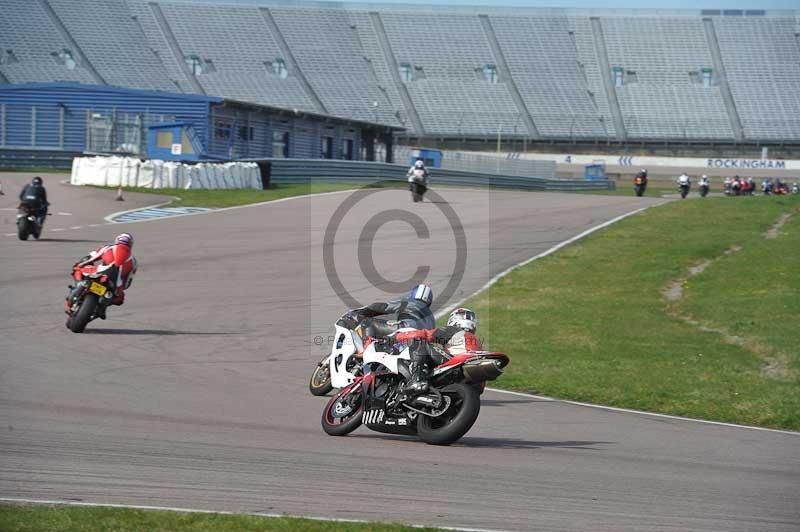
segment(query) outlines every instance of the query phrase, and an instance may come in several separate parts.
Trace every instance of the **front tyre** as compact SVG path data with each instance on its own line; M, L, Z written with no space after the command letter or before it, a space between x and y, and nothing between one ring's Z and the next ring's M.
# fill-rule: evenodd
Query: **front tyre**
M312 374L309 384L310 393L315 396L323 396L330 392L333 388L331 381L329 358L330 355L324 358L317 366Z
M475 387L462 383L456 383L441 390L442 395L450 397L451 405L444 413L436 417L422 415L418 416L417 429L419 437L426 443L434 445L448 445L456 441L466 434L476 421L480 411L480 403L479 394Z
M321 423L324 431L328 434L334 436L343 436L355 430L362 424L363 412L363 396L361 392L361 383L358 381L347 386L338 393L327 403L322 415Z
M30 233L29 224L28 220L24 220L18 223L18 236L19 240L26 241Z
M85 295L84 299L75 315L68 321L68 325L71 331L75 333L82 333L85 329L95 312L98 304L98 296L90 293Z

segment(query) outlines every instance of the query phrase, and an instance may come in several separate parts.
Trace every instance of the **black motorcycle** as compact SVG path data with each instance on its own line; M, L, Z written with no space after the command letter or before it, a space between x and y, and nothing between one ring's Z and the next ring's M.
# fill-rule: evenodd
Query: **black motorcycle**
M423 197L427 190L427 179L424 170L418 169L414 169L408 178L409 188L412 194L412 202L423 202Z
M680 194L682 199L685 199L688 194L690 189L690 185L688 184L680 184L679 187Z
M709 185L707 184L700 184L699 189L699 190L701 197L706 197L709 192Z
M646 179L637 176L634 181L634 192L637 197L642 197L645 192L647 187L647 183Z
M66 325L73 333L82 333L90 321L105 315L106 307L110 305L115 293L116 287L114 281L118 275L118 269L115 265L99 273L95 266L74 267L72 275L76 284L68 286L70 290L65 302L65 311L68 317Z
M34 239L38 239L41 234L42 226L37 207L30 203L23 202L18 207L17 219L16 220L18 232L18 238L23 241L28 239L29 236L33 236Z

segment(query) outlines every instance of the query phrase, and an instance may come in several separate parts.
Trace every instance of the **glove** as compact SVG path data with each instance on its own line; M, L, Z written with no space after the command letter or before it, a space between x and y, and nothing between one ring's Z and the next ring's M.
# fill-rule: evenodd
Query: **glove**
M337 322L337 324L348 329L352 329L356 328L360 320L357 314L351 311L349 311L341 316Z

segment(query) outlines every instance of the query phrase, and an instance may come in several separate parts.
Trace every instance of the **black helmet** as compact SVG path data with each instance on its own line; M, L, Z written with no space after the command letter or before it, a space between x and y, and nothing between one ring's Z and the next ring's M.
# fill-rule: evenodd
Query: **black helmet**
M41 177L37 176L33 178L31 183L35 186L41 186L43 182Z

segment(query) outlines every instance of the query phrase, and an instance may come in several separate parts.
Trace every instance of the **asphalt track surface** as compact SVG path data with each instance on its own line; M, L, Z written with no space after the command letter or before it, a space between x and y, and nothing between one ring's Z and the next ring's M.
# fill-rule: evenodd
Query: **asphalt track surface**
M429 446L410 438L383 435L361 428L344 439L325 436L318 421L326 398L311 397L306 388L311 369L327 348L316 344L345 305L332 290L321 264L323 233L335 211L352 193L340 193L185 217L61 231L58 241L23 242L0 236L0 498L58 500L374 520L504 530L656 530L797 531L800 527L800 439L795 435L596 409L566 403L486 391L478 423L459 443L446 448ZM463 223L469 248L467 272L453 296L453 301L483 285L491 276L615 216L663 200L623 197L446 189L441 193ZM377 270L390 281L409 278L418 264L431 266L429 277L436 291L443 292L452 272L454 237L437 203L412 204L404 191L388 190L365 199L343 219L336 240L336 268L345 288L360 301L386 296L380 286L371 286L356 258L366 220L389 208L417 214L429 228L428 238L420 238L405 221L380 226L372 253ZM92 322L82 336L65 329L62 305L70 262L123 228L135 234L140 271L123 307L110 309L108 321ZM92 213L94 224L119 207L106 192L63 187L51 187L56 211ZM62 220L53 216L43 236L50 237Z

